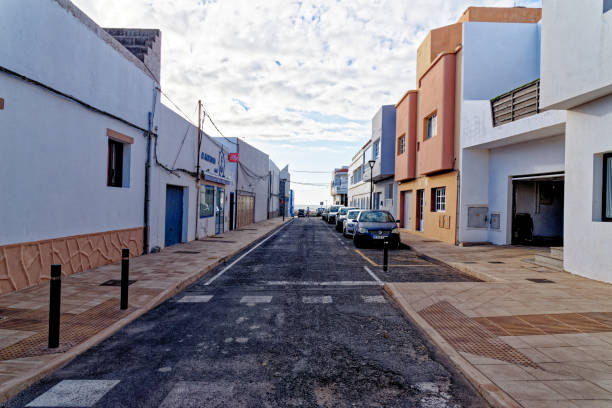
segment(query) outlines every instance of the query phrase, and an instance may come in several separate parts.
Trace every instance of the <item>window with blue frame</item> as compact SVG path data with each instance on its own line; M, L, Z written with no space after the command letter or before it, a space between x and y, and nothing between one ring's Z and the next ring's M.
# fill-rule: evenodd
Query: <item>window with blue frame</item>
M215 186L206 185L204 186L200 186L200 211L199 209L200 218L210 217L214 215L214 196Z
M605 13L610 10L612 9L612 0L603 0L603 13Z
M378 140L374 142L373 146L372 155L372 159L375 160L378 158L379 152L379 140Z

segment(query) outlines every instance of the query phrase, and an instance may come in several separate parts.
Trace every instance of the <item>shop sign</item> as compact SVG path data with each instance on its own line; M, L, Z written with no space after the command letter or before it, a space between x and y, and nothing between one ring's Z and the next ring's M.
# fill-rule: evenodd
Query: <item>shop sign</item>
M238 162L239 160L239 153L230 153L229 152L228 157L229 162Z
M216 163L216 159L214 157L207 154L203 152L201 154L201 159L202 159L211 163L214 164Z

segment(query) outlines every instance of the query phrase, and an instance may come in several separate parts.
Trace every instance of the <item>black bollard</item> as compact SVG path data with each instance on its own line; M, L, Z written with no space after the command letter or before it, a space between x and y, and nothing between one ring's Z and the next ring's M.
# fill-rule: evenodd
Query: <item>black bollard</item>
M383 243L383 270L386 271L388 270L388 240L385 239Z
M60 323L61 286L61 265L57 264L53 264L51 267L50 295L49 314L48 343L48 348L57 348L59 345Z
M121 288L120 309L124 310L128 308L128 296L129 274L129 249L125 247L122 251L121 274Z

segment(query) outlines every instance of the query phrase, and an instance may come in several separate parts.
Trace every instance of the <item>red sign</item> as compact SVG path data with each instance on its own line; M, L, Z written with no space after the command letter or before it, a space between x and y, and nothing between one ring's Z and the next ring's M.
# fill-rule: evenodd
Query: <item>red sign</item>
M230 153L229 152L228 157L229 162L238 162L239 160L239 153Z

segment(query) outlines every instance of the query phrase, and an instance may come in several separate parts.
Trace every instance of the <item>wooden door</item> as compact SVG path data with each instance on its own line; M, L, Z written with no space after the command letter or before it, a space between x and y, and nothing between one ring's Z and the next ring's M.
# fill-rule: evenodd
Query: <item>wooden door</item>
M238 194L237 205L237 228L241 228L254 222L254 203L256 197L249 195Z

